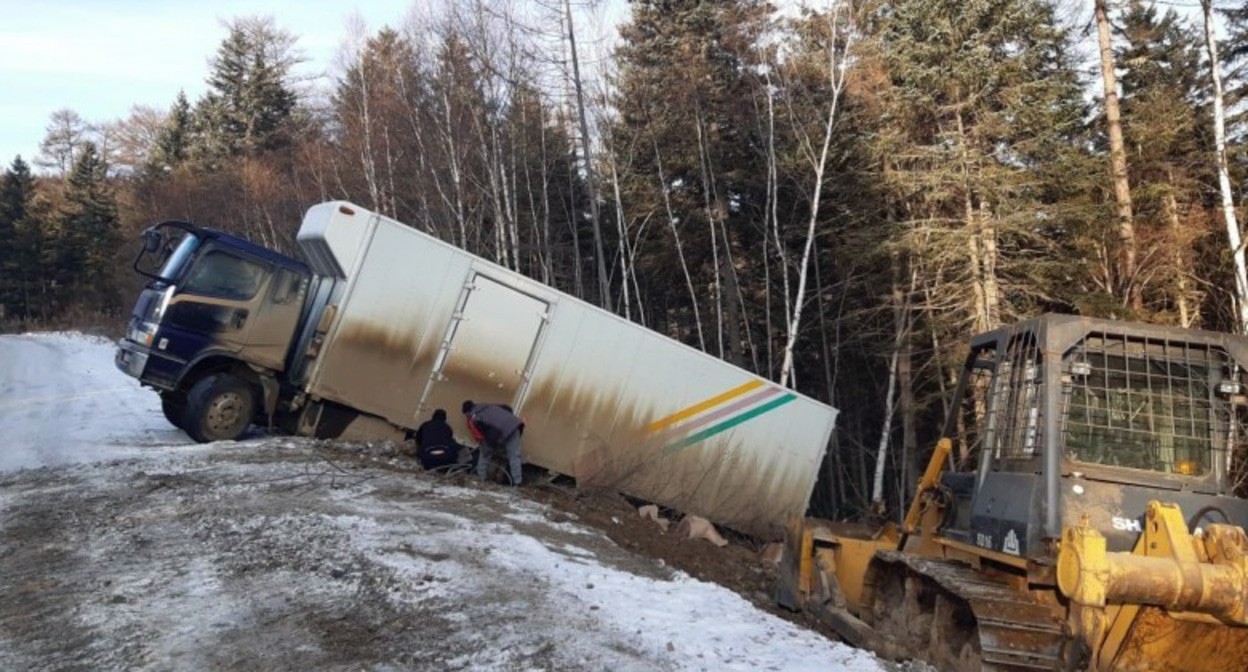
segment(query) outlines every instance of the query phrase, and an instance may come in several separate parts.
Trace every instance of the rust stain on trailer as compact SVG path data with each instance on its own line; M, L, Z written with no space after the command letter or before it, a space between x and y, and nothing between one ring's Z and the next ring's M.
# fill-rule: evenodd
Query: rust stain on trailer
M368 410L402 426L411 424L407 416L413 411L426 383L437 349L437 340L428 334L428 329L404 329L402 325L383 325L367 322L343 322L333 343L332 351L325 353L325 369L319 378L316 394ZM406 362L406 366L396 365L397 362Z
M554 469L574 476L583 482L593 484L600 480L599 471L605 467L604 459L617 452L612 446L637 446L645 439L642 430L647 418L636 402L615 390L585 386L574 383L556 381L552 375L534 381L524 405L526 420L543 445L541 450L558 447L547 459L560 463Z

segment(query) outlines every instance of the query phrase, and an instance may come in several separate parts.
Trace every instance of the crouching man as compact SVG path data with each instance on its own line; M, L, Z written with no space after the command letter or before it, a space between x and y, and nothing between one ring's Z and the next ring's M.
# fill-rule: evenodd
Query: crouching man
M522 468L521 439L525 423L507 406L494 404L477 404L470 400L464 400L462 407L468 428L473 440L483 445L478 457L477 470L478 477L484 481L487 477L492 451L506 451L512 485L520 487L522 479Z
M417 458L426 470L438 469L452 465L458 462L462 446L455 441L452 429L448 423L446 410L436 409L430 419L422 424L415 432L409 433L409 437L414 439L418 449Z

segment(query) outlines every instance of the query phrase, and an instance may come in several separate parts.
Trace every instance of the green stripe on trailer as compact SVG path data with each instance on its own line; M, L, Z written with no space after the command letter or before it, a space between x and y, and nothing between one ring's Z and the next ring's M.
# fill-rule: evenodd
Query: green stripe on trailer
M757 417L788 403L796 399L796 395L790 393L718 424L684 438L665 447L662 453L669 455Z

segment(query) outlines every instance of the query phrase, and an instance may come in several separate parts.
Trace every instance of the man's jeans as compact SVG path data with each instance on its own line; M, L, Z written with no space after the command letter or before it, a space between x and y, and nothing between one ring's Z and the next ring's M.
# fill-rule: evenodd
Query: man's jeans
M505 440L504 445L509 465L512 486L521 486L522 474L521 451L521 432L516 431ZM478 455L477 474L481 480L486 480L491 459L495 448L490 445L483 445Z

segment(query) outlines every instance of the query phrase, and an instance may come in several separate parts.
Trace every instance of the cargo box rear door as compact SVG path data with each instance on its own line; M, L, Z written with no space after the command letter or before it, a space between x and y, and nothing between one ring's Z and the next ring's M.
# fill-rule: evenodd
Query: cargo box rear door
M464 398L487 403L515 404L523 392L533 352L548 317L548 303L477 273L471 282L458 318L453 321L437 365L437 371L422 408L443 407L457 408Z

